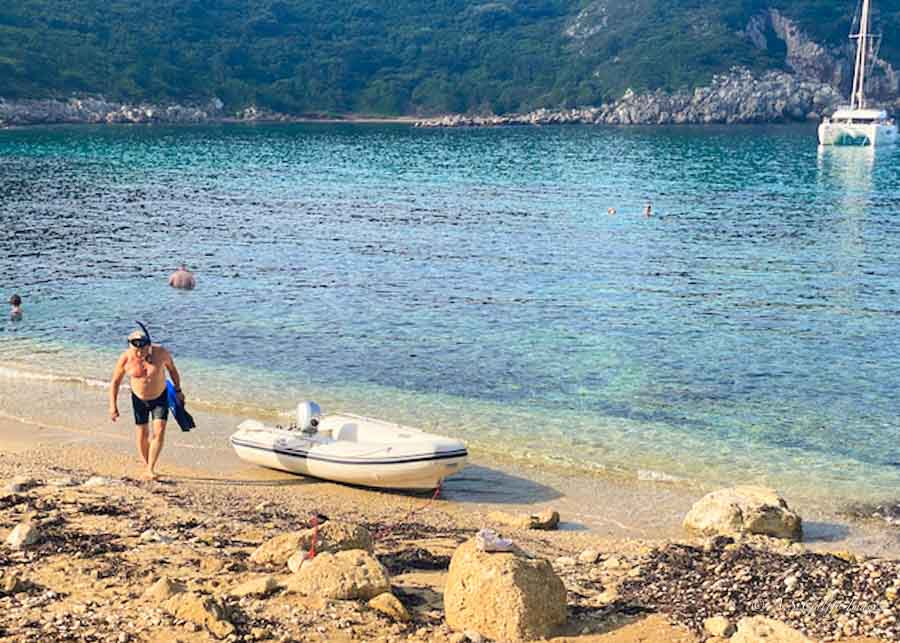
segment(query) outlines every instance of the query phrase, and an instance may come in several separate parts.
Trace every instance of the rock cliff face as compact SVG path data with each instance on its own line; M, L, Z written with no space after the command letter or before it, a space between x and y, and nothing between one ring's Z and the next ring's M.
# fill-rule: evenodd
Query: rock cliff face
M848 39L847 44L830 50L813 40L792 21L774 8L753 16L742 34L761 49L770 49L773 45L765 34L769 32L782 41L786 49L785 66L802 79L827 83L839 89L845 94L849 93L853 75L854 46ZM899 76L890 63L876 56L871 63L867 83L867 96L878 102L890 104L898 100Z
M620 124L752 123L815 120L825 111L831 111L841 100L838 90L822 82L800 80L797 76L781 72L770 72L758 78L745 69L734 69L731 73L715 77L710 86L696 89L692 92L666 94L661 92L639 95L628 92L618 102L603 107L598 115L601 123Z
M798 28L796 24L776 10L773 9L759 16L763 22L768 21L777 37L784 42L787 52L785 61L788 67L802 78L830 83L837 86L841 84L843 69L827 51L824 47L812 40ZM769 44L764 41L767 49Z
M774 49L773 37L780 40L785 50L785 68L791 71L771 71L758 76L743 68L733 68L729 73L715 76L709 86L673 93L657 92L637 94L629 90L618 100L601 106L561 110L539 110L524 114L477 116L454 115L421 121L416 125L424 127L531 125L574 123L622 125L643 124L733 124L817 120L843 104L852 79L852 49L848 46L831 51L811 39L792 21L774 8L754 15L740 35L761 49ZM900 111L900 76L887 61L877 59L873 62L867 94L872 100L890 110ZM575 41L582 41L606 26L606 2L600 1L589 5L567 29L566 34Z
M609 20L607 2L605 0L597 2L594 2L584 8L566 28L564 32L566 36L576 41L583 41L598 33L607 27Z

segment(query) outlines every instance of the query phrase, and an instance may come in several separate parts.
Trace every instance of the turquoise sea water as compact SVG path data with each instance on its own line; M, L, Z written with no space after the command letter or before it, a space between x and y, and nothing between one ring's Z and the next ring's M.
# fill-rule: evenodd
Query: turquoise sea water
M401 125L283 125L279 126L81 127L0 131L0 285L4 300L15 290L25 299L23 322L0 321L0 381L52 375L104 381L136 318L174 352L193 400L213 408L260 414L286 412L302 399L317 399L324 407L384 417L461 437L481 452L637 477L773 484L780 488L840 500L886 501L900 496L900 361L897 338L900 328L900 150L817 149L813 127L667 128L559 128L427 131ZM191 293L168 289L165 277L183 260L197 272L199 287ZM37 413L20 394L1 393L0 411L12 416ZM640 215L649 199L655 216Z

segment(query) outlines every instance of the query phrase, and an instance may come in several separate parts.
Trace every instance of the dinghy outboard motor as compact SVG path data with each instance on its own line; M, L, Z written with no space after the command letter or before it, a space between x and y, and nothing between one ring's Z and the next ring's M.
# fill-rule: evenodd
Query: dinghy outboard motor
M320 406L316 403L312 401L298 403L297 412L297 425L302 432L307 433L313 433L317 432L319 423L322 415Z

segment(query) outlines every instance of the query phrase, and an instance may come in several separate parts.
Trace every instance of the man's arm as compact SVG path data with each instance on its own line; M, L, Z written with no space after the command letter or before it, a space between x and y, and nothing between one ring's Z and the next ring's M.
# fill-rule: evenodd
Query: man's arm
M174 360L170 352L166 349L164 364L169 373L177 395L182 402L184 401L184 395L181 389L181 382L180 375L175 365Z
M114 369L110 385L110 389L109 410L110 418L114 423L119 416L117 405L117 400L120 386L125 374L125 364L127 360L127 354L122 354L118 360Z

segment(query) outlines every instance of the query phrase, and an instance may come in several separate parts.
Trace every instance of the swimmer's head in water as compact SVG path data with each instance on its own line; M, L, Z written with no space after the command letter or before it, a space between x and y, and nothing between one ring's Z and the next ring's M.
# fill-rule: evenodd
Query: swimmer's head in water
M21 297L17 294L15 294L10 297L9 303L13 306L20 306L22 302Z

